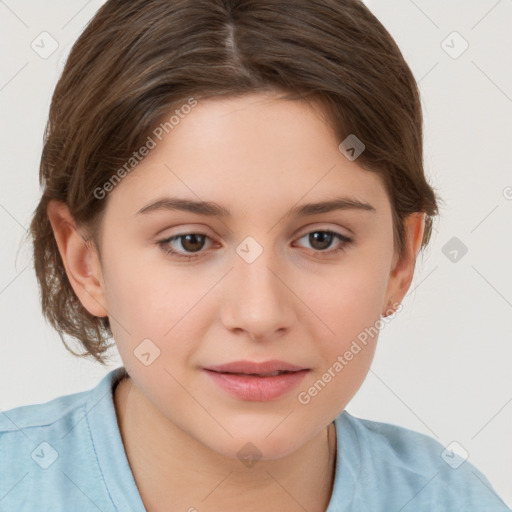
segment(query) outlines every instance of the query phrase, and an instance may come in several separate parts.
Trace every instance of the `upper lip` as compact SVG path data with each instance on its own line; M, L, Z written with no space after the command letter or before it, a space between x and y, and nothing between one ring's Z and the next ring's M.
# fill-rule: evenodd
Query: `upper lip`
M225 373L263 374L279 371L294 371L307 370L307 368L278 360L271 360L260 362L255 362L243 360L241 361L236 361L220 365L210 366L204 368L207 370Z

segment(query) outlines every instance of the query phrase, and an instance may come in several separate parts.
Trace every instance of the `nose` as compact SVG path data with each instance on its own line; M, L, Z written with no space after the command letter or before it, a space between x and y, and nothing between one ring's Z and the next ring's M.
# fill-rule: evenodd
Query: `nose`
M222 292L222 318L225 328L233 332L244 333L253 340L260 341L282 335L289 330L295 318L295 314L293 305L294 295L292 291L287 285L286 273L269 250L264 250L256 260L250 263L236 255L234 259L234 266L227 277Z

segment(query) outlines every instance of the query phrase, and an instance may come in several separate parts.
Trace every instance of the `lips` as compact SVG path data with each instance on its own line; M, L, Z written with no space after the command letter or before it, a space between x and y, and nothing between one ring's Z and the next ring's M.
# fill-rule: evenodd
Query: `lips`
M263 362L239 361L203 368L204 372L219 388L240 400L251 401L267 401L276 400L284 396L300 384L310 369L278 360L272 360Z
M204 368L206 370L226 374L250 375L264 377L276 376L285 373L291 373L310 369L304 367L278 360L270 360L262 362L240 361L236 361L220 365L211 366Z

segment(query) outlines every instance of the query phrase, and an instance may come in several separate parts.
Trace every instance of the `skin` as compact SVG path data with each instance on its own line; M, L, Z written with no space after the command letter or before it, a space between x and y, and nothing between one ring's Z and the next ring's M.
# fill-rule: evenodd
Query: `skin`
M89 312L100 317L108 315L121 358L131 378L120 381L114 396L119 426L132 472L147 510L250 511L324 511L330 500L334 476L336 446L331 423L344 409L364 381L374 354L377 335L307 404L301 404L296 396L317 381L367 326L373 326L392 304L399 304L409 288L424 229L424 213L407 217L406 255L399 260L393 246L391 206L380 177L350 161L338 150L339 142L316 109L304 102L281 100L272 95L259 93L237 98L202 100L110 194L101 232L101 258L95 247L82 241L83 231L77 227L66 206L53 201L47 209L68 277L80 301ZM311 369L299 387L272 401L246 401L230 396L211 382L200 368L242 359L256 361L279 359ZM138 209L166 195L216 202L232 211L232 218L221 219L186 212L162 211L136 216ZM284 216L295 205L328 200L342 194L370 203L376 211L356 209L337 210L302 218ZM198 246L200 258L188 262L167 254L156 242L179 234L200 232L209 236ZM307 234L328 229L354 239L342 252L326 254L344 243L336 238L322 246ZM159 347L160 355L147 367L133 353L145 337ZM264 252L249 264L235 250L248 235L255 239ZM241 463L236 453L248 442L252 442L263 456L252 468ZM178 238L167 244L180 253L194 254L194 245Z

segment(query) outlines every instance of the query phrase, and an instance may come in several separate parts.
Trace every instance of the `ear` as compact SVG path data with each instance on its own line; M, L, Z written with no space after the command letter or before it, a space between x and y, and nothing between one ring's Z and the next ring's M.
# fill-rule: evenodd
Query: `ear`
M66 204L52 199L48 204L47 212L67 275L72 287L83 306L93 315L99 317L107 316L107 309L105 305L104 288L100 262L94 243L87 242L76 225Z
M394 257L384 304L386 309L381 315L388 316L397 308L392 305L401 303L410 287L413 278L416 260L419 251L421 247L425 225L425 212L417 212L407 216L404 222L405 232L405 251L401 259L396 252Z

